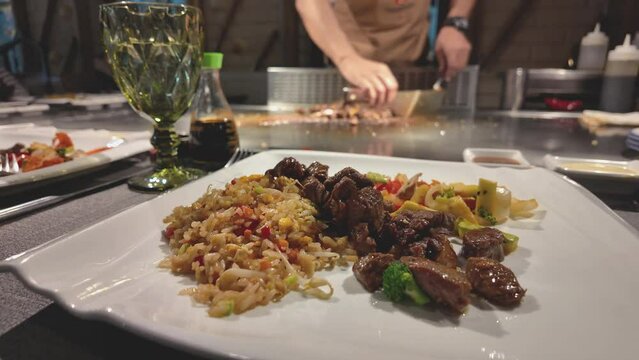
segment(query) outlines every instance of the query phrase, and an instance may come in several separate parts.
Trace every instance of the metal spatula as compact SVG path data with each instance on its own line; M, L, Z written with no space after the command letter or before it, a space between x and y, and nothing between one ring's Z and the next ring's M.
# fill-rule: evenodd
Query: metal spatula
M390 105L391 110L396 114L403 117L409 117L416 113L417 114L430 114L438 112L442 105L446 90L447 82L440 78L435 83L431 90L421 90L399 91L395 99Z

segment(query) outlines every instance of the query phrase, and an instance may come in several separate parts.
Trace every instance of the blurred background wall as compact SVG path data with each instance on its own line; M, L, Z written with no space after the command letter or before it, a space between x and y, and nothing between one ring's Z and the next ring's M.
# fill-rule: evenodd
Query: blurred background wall
M471 39L474 45L473 62L482 65L477 100L479 108L497 108L500 100L501 78L504 70L515 67L544 68L570 68L578 50L579 40L599 22L610 37L611 46L620 44L624 33L639 31L639 0L479 0L472 18ZM24 68L20 76L31 92L37 94L56 92L103 91L114 89L99 41L98 5L106 1L97 0L12 0L18 31L18 37L24 45ZM292 0L187 0L203 9L206 26L206 50L225 52L224 71L228 74L225 86L233 101L234 88L238 89L264 80L264 70L270 66L324 66L325 60L321 53L308 38L297 14ZM235 97L237 102L258 103L264 101L263 95L258 93Z

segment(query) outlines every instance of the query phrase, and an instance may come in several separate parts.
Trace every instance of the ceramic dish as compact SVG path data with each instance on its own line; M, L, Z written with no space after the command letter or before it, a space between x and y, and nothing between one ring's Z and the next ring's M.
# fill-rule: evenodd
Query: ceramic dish
M560 172L569 175L583 176L587 177L623 180L629 180L634 181L639 180L639 161L617 161L555 156L548 154L544 158L544 163L546 168Z
M71 106L84 107L88 109L95 109L100 108L103 106L118 107L126 105L126 98L121 93L114 93L112 94L77 94L73 96L65 97L45 98L41 98L35 101L40 104L47 104L53 106Z
M77 316L106 321L153 340L206 356L222 355L237 359L605 359L633 359L639 352L637 337L639 282L636 275L639 271L639 234L590 193L575 183L543 168L520 169L479 167L466 164L334 153L295 151L269 151L264 152L86 228L0 262L0 270L12 271L30 287L50 297ZM280 302L257 308L245 314L223 318L209 318L203 306L194 305L189 297L177 295L180 290L193 285L193 281L158 268L158 262L169 253L161 235L163 218L176 206L190 203L203 194L209 185L220 187L237 176L264 172L286 156L293 156L305 164L316 161L328 164L332 173L346 166L387 174L423 172L426 178L473 183L480 177L498 180L522 198L535 197L541 206L535 219L508 222L502 229L520 236L520 248L504 260L528 291L521 307L510 310L501 309L476 301L462 317L447 316L438 310L391 304L380 294L370 294L361 287L349 268L319 273L333 284L336 292L329 301L307 298L292 292Z
M631 138L633 137L628 137L625 142L626 146L631 149L637 151L639 151L639 139Z
M0 117L8 117L14 114L35 113L41 113L49 110L50 109L49 105L43 104L26 104L28 105L9 106L0 108Z
M466 148L463 152L463 158L465 162L474 163L484 166L493 167L529 168L531 165L519 150L511 149L474 148Z
M152 147L149 141L150 133L144 131L140 132L113 132L105 130L94 130L71 130L67 131L77 149L88 150L113 145L117 145L108 150L92 155L55 165L24 173L0 177L0 193L15 187L30 184L61 177L99 167L118 160L150 150ZM34 142L39 142L51 145L51 140L58 129L50 126L37 126L31 123L0 126L0 149L8 148L19 142L27 146Z

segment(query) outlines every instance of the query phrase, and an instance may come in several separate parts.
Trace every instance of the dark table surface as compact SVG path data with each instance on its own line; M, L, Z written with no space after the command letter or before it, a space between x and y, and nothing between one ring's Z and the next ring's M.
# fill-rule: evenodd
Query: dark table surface
M323 124L293 124L274 126L243 125L238 128L242 147L254 149L286 148L322 150L453 161L462 161L462 150L467 147L518 148L532 164L542 166L544 154L618 160L639 158L636 152L625 149L623 131L592 133L581 128L575 117L543 114L510 114L495 112L471 114L443 115L390 126ZM27 289L11 273L0 273L0 358L81 358L86 359L121 358L140 353L147 357L186 357L190 355L147 340L110 324L76 318L46 298ZM0 223L0 260L114 215L126 208L154 198L154 194L133 192L122 181L45 209ZM99 128L113 130L150 130L150 125L128 109L95 111L66 111L33 116L19 116L0 119L0 125L28 122L44 125L53 125L62 129ZM26 192L0 197L0 209L52 193L61 194L106 178L132 173L151 164L147 154L116 162L107 168ZM591 189L618 214L635 227L639 228L639 198L637 192L619 194L613 182Z

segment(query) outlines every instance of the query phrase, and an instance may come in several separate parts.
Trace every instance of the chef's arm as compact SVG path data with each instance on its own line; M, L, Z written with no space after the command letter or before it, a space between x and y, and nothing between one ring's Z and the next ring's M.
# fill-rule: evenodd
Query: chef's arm
M346 35L340 26L332 8L329 0L296 0L296 7L306 29L314 43L332 60L346 80L353 85L366 90L372 104L382 104L393 100L397 90L397 81L386 64L365 59L357 53L349 41Z
M469 18L476 2L476 0L452 0L448 15L448 17L460 17Z
M464 34L455 28L450 26L443 26L437 37L435 49L439 65L440 72L446 80L451 80L457 73L465 68L469 59L472 46ZM476 1L474 0L451 0L451 6L448 15L449 18L454 17L462 17L468 19L470 16Z

